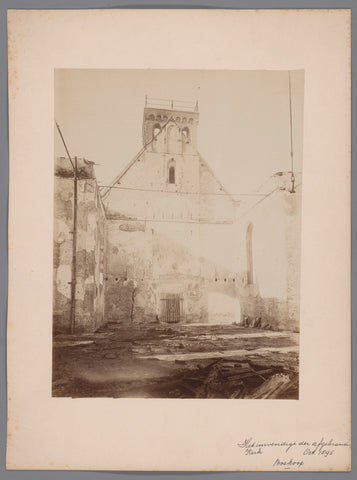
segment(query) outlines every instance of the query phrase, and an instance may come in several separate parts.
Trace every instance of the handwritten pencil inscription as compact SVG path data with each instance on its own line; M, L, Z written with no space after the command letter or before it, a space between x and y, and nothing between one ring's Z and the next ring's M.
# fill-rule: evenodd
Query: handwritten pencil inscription
M281 467L284 469L292 469L297 470L301 468L308 457L317 456L324 458L333 456L338 449L349 447L349 443L337 441L332 438L327 440L323 436L321 439L312 441L303 440L297 441L291 441L287 440L267 442L262 442L252 438L247 438L242 442L236 444L247 456L258 456L263 455L266 451L275 449L277 455L272 463L273 467Z

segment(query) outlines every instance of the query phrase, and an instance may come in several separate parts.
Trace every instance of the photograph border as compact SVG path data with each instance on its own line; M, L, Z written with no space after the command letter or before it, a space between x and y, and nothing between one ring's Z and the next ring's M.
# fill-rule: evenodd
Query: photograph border
M243 472L205 473L199 472L191 473L147 472L102 472L78 471L74 472L54 471L5 471L6 415L6 310L7 286L7 216L8 194L8 112L7 89L7 69L6 8L21 8L26 9L30 7L25 0L1 0L0 21L0 60L1 64L0 75L0 100L1 116L0 147L1 161L0 165L1 193L1 254L0 258L1 274L1 329L2 355L0 384L2 388L0 400L1 406L0 418L1 436L0 461L1 467L1 475L4 480L17 478L65 480L71 478L95 479L102 478L127 478L131 479L160 476L160 478L195 478L199 475L214 479L246 478L251 479L261 477L268 480L276 478L276 472ZM130 8L155 8L159 7L176 8L265 8L287 8L287 4L292 8L311 8L311 2L305 1L286 1L283 6L280 1L255 1L253 6L251 2L227 1L196 2L192 5L187 5L187 2L176 2L172 4L156 2L154 6L144 0L140 2L131 2ZM128 7L127 2L113 1L75 0L75 2L64 1L36 0L31 7L35 9L62 9L113 8ZM352 206L357 203L355 165L356 135L352 135ZM353 221L352 226L352 292L356 282L356 227ZM337 1L327 1L314 0L314 8L341 8ZM302 475L310 478L311 473L305 472L279 472L279 478L298 478ZM352 398L356 398L356 356L352 355L353 367ZM352 22L352 65L355 66L356 28ZM352 478L352 472L344 472L342 477L340 472L331 472L328 477L332 479L345 478ZM352 18L356 11L355 1L345 1L343 7L352 9ZM356 451L356 436L352 428L352 459ZM352 95L352 126L355 122L356 102ZM356 347L356 329L352 321L352 345ZM352 294L352 318L355 318L356 306L356 300ZM314 472L317 478L325 478L326 472ZM356 74L354 69L353 74L353 86L356 87ZM355 218L354 207L351 215ZM352 425L357 423L354 417Z

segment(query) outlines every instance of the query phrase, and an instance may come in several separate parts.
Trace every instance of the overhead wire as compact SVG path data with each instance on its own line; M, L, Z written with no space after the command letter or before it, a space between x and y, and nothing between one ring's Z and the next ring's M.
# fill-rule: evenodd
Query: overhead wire
M164 218L160 219L156 218L146 218L148 217L140 218L122 218L122 215L108 214L107 218L110 220L120 220L124 222L136 222L164 223L190 224L201 224L199 225L209 224L230 225L234 223L234 220L211 221L195 219L168 219Z
M99 185L99 188L114 188L124 190L142 191L147 192L176 194L179 195L201 195L206 196L204 195L211 196L209 195L218 196L227 196L227 193L205 192L200 192L178 191L170 191L154 189L150 189L133 187L128 187L113 185ZM264 196L267 194L261 193L230 193L231 196Z
M112 185L107 187L107 190L103 193L102 197L104 198L110 190L111 188L115 188L115 185L120 179L131 167L141 156L146 150L151 143L162 133L162 131L167 125L170 121L173 121L178 127L176 120L171 116L163 126L160 131L156 134L145 144L143 146L139 152L137 153L133 159L127 166L116 178L112 183Z

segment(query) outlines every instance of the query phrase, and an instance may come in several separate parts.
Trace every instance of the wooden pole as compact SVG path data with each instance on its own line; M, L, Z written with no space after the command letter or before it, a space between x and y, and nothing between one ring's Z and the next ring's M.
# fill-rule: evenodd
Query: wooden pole
M77 185L78 181L77 172L77 157L75 157L74 162L74 187L73 189L74 193L73 208L73 231L72 254L72 271L71 294L71 314L70 333L75 333L75 326L76 304L76 268L77 264L76 260L77 240L77 209L78 205L77 192Z

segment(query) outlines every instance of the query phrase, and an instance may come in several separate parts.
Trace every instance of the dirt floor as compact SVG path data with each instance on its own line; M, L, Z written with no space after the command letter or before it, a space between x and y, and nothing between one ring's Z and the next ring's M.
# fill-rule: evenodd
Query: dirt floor
M115 397L138 398L223 398L246 399L253 398L298 399L299 334L290 332L277 332L234 325L174 324L131 325L127 326L112 322L95 333L78 335L56 335L53 341L53 375L52 394L56 397Z

